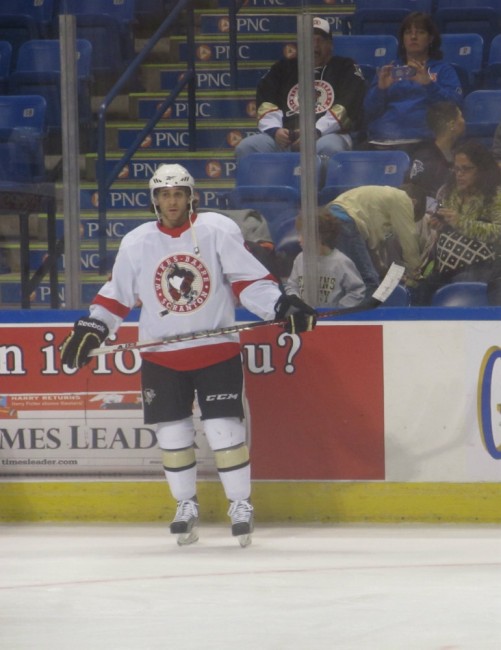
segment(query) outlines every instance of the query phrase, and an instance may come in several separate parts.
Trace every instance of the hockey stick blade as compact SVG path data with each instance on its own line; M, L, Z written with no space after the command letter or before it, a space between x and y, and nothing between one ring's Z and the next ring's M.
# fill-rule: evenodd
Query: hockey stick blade
M176 335L153 341L134 342L98 347L89 352L90 357L106 354L115 353L183 342L206 338L210 338L227 334L233 334L265 326L274 325L284 326L288 321L285 320L279 321L269 320L240 323L230 326ZM317 318L321 319L348 315L373 309L384 303L398 285L404 273L404 267L393 263L381 283L374 292L369 300L365 301L359 305L349 308L341 308L319 312Z

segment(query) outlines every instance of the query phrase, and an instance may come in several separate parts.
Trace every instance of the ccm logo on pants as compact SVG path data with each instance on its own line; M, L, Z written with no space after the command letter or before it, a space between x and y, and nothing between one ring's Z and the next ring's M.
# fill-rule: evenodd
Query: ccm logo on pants
M216 401L231 400L235 400L239 399L239 394L218 394L214 395L209 395L206 397L206 401L209 402Z

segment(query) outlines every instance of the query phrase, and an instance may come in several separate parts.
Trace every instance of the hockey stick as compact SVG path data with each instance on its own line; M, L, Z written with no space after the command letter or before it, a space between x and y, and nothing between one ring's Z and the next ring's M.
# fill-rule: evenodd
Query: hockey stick
M240 323L230 326L171 336L159 340L125 343L101 347L91 350L89 357L151 347L195 340L203 338L209 338L227 334L237 333L265 326L274 325L284 326L288 320L278 321L272 320ZM369 300L353 307L329 310L317 313L317 318L325 318L343 316L370 310L382 305L395 289L399 283L404 273L404 267L393 263L381 283L374 292Z

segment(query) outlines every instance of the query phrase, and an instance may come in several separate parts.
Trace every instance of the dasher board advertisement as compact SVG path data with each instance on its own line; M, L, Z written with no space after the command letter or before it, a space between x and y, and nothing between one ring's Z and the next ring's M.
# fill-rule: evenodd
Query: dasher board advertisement
M324 481L427 481L468 482L501 480L501 335L497 321L387 320L365 322L322 321L313 332L293 336L274 325L240 333L245 376L247 424L254 480ZM73 325L69 322L0 324L0 479L8 480L35 477L70 479L80 477L157 479L163 477L160 452L156 444L154 427L143 423L140 378L140 355L137 350L98 356L80 372L61 366L58 348ZM216 471L195 400L193 415L200 478L216 478ZM116 344L137 341L137 323L123 323Z

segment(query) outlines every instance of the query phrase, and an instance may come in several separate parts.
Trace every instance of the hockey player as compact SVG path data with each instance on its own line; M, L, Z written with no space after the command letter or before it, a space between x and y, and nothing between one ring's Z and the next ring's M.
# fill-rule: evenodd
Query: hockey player
M230 218L215 212L197 213L194 207L194 180L185 168L176 164L163 164L156 170L149 183L150 195L157 221L148 221L123 237L110 279L100 290L91 304L89 316L80 318L61 347L61 361L70 367L81 367L90 361L89 352L103 343L110 333L115 333L130 310L140 301L139 340L157 340L163 337L234 325L236 301L263 319L286 320L288 332L310 331L315 325L315 311L296 296L287 296L280 291L277 281L246 248L240 229ZM141 380L145 424L156 424L157 442L163 453L163 465L171 493L177 501L177 510L170 527L171 533L178 535L178 544L188 544L196 541L199 509L196 493L197 476L192 409L196 390L206 438L215 456L216 466L228 501L233 534L243 546L248 545L253 527L249 450L247 446L242 400L243 380L239 342L235 334L151 347L142 352Z

